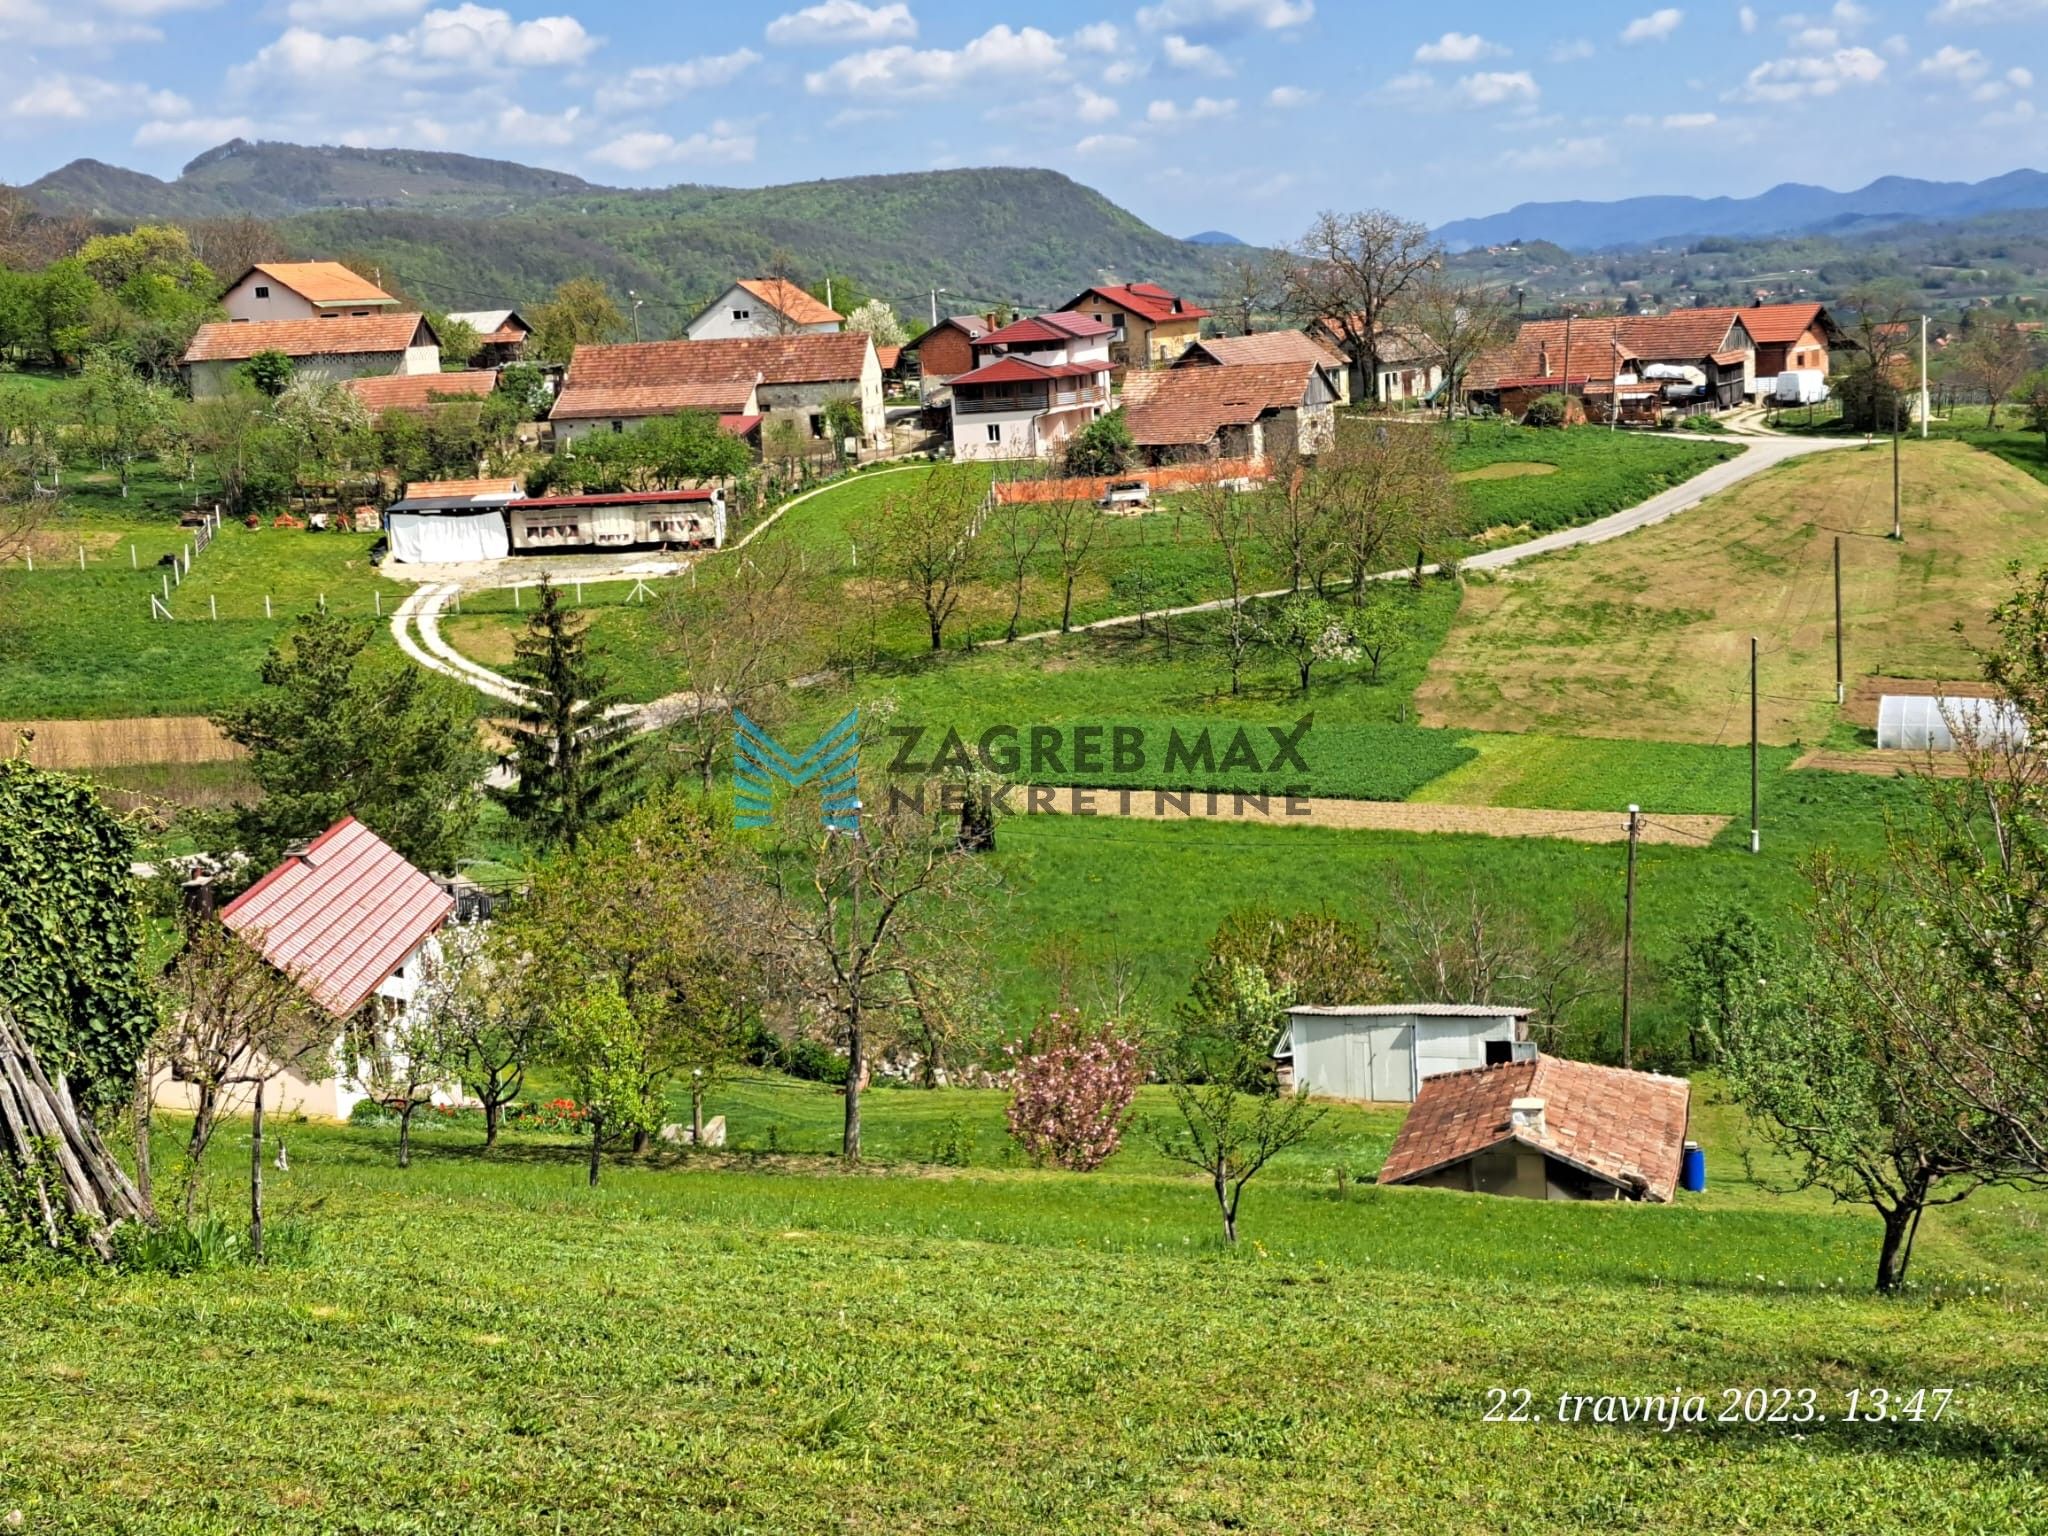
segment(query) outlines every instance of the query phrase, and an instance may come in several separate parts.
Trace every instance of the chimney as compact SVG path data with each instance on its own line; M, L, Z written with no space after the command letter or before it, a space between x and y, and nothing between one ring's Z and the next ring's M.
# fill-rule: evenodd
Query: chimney
M193 932L215 916L215 889L213 876L209 874L197 874L181 883L182 908L188 933Z
M1549 364L1549 356L1547 342L1539 342L1539 366L1537 371L1539 377L1548 377L1550 371Z
M1547 1137L1545 1110L1545 1099L1538 1097L1519 1097L1510 1102L1510 1126L1513 1131L1530 1135L1540 1140Z

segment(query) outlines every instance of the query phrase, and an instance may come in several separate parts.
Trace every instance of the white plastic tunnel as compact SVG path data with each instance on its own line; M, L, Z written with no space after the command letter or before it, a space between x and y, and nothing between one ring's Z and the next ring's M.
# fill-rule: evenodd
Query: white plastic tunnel
M1950 751L1957 749L1959 738L1983 746L2025 746L2030 738L2026 721L2009 701L2001 699L1886 694L1880 700L1877 729L1877 745L1881 750Z

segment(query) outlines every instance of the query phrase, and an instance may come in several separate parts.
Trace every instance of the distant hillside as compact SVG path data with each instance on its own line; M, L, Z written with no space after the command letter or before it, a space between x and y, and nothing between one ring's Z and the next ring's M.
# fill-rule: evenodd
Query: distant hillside
M1246 242L1235 236L1226 232L1215 230L1208 230L1187 237L1188 243L1200 245L1229 246L1244 246Z
M29 184L26 191L43 207L105 218L198 217L249 214L271 217L324 208L411 206L471 207L485 203L507 212L543 198L590 189L591 184L573 175L509 162L441 152L298 145L235 139L199 155L170 182L92 160L77 160Z
M1978 183L1928 181L1888 176L1850 193L1787 182L1751 199L1650 196L1603 202L1524 203L1504 213L1448 223L1436 232L1454 251L1526 241L1548 241L1572 250L1596 250L1710 236L1752 237L1819 232L1862 232L1917 221L1956 220L2005 211L2048 208L2048 173L2022 169Z
M504 162L430 152L317 148L237 140L201 155L170 182L94 162L74 162L28 188L41 206L113 220L204 217L245 211L275 220L296 255L354 255L374 262L412 295L440 308L482 308L535 303L564 278L591 274L645 299L642 320L650 335L670 332L735 276L760 274L783 252L798 279L846 273L893 301L911 322L928 314L932 288L944 289L942 307L969 308L1000 302L1037 308L1062 302L1109 271L1121 279L1150 278L1199 300L1214 297L1226 250L1165 235L1097 193L1052 170L972 169L826 180L755 189L682 186L644 192L601 187L568 175Z

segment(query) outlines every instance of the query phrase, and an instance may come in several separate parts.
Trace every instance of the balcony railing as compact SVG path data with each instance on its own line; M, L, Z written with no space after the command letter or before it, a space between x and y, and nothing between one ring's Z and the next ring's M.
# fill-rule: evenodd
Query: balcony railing
M968 415L1015 412L1041 412L1107 402L1109 398L1108 388L1090 385L1071 389L1053 390L1039 389L1000 394L973 394L956 389L954 407L957 414Z

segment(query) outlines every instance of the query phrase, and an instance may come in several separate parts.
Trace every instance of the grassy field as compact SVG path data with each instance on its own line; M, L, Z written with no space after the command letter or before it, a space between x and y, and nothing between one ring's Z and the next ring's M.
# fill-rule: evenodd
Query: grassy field
M1341 1110L1246 1196L1242 1247L1222 1250L1207 1190L1135 1148L1090 1177L1031 1172L1001 1155L995 1094L873 1092L868 1123L890 1157L971 1125L974 1167L840 1174L800 1155L614 1166L586 1191L574 1144L519 1139L486 1161L466 1130L428 1132L409 1172L393 1167L390 1132L285 1126L293 1168L267 1177L273 1209L314 1229L312 1254L289 1267L162 1276L0 1277L0 1510L21 1509L23 1531L907 1532L1215 1532L2014 1531L2040 1527L2048 1414L2036 1386L2048 1356L2048 1296L2035 1261L2041 1200L1993 1192L1929 1218L1910 1296L1886 1303L1866 1295L1875 1224L1807 1198L1775 1199L1738 1180L1740 1127L1704 1092L1695 1115L1714 1170L1711 1192L1671 1208L1534 1203L1334 1184L1336 1165L1368 1177L1396 1122L1391 1111ZM1559 1394L1705 1393L1712 1410L1753 1388L1813 1388L1825 1422L1656 1428L1555 1422ZM713 1095L741 1142L822 1146L838 1107L829 1091L753 1079ZM1846 1423L1849 1390L1952 1388L1940 1422ZM209 1166L210 1203L232 1214L245 1156L230 1125ZM1542 1422L1487 1423L1487 1390L1531 1391Z
M1851 683L1866 674L1953 680L1976 673L1967 645L1951 631L1956 620L1981 638L1985 613L2011 588L2004 564L2048 558L2048 490L1995 458L1955 442L1911 442L1904 450L1904 543L1890 542L1891 456L1885 449L1824 455L1755 478L1678 519L1616 541L1555 555L1471 588L1418 696L1423 721L1490 729L1725 743L1746 740L1748 637L1761 639L1761 735L1769 743L1820 742L1834 723L1832 546L1843 539L1846 667Z

